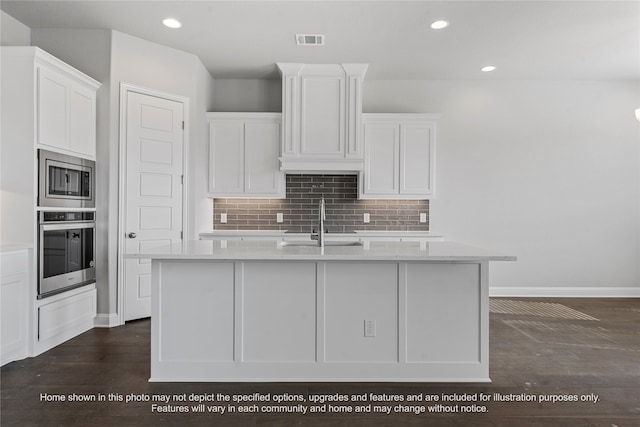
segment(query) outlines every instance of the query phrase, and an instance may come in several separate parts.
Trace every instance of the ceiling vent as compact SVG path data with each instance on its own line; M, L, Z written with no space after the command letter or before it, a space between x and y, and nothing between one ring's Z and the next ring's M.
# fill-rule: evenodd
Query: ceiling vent
M322 34L296 34L296 41L297 45L325 45L325 36Z

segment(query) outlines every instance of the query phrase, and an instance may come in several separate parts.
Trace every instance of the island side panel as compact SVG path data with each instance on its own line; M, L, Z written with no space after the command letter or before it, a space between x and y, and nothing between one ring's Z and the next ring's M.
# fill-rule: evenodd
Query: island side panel
M154 262L152 276L161 278L157 285L157 292L151 294L157 297L157 316L152 316L152 322L156 322L157 329L162 331L157 343L157 359L162 362L178 362L182 363L215 361L220 362L231 362L235 359L234 350L234 262L211 262L199 260L185 261L168 261Z
M481 332L479 327L481 320L481 305L480 264L425 264L411 263L406 265L407 271L407 342L406 361L413 363L452 362L481 363Z
M324 361L335 363L378 362L396 363L399 361L398 350L398 263L325 263L325 329L324 340L325 346ZM370 330L365 326L368 321L370 325ZM371 376L375 376L378 372L371 372Z
M263 363L268 362L295 363L316 361L316 262L243 262L242 267L243 273L241 281L242 299L241 303L242 321L242 349L241 362Z

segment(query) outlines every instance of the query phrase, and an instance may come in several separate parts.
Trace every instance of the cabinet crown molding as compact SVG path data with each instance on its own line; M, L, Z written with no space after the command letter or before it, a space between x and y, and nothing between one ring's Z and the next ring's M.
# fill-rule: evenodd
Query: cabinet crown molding
M336 73L344 73L350 76L354 76L362 78L365 76L369 64L363 63L324 64L285 63L275 63L281 76L295 76L300 74L304 69L304 71L322 74L326 73L332 75Z
M438 121L442 116L441 114L421 113L362 113L362 120L369 120L384 121L382 120L396 121L400 120L408 122L414 121L418 122L423 121Z
M93 90L100 88L102 84L96 80L40 48L32 46L4 46L0 48L3 57L25 58L33 60L36 64L54 68L57 72L62 73L76 82Z

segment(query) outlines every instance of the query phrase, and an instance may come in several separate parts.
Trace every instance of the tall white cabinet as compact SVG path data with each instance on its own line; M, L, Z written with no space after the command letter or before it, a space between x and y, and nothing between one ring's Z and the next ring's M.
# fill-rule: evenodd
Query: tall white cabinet
M437 115L421 114L363 114L364 154L364 169L359 178L359 199L428 199L435 196L435 136Z
M278 158L280 150L281 128L281 113L207 113L207 119L209 126L209 197L218 197L285 198L284 172L280 171Z
M36 47L2 47L1 51L1 97L2 109L0 182L2 191L0 239L3 245L15 245L32 250L34 255L29 259L24 276L26 282L20 285L16 282L7 283L3 276L3 296L10 295L17 304L25 304L20 309L12 306L10 311L5 311L3 304L2 322L6 324L8 313L26 312L28 316L28 355L37 355L93 327L96 310L96 285L89 285L37 301L37 211L41 209L37 205L38 174L37 165L37 149L44 149L78 157L95 160L96 148L96 96L100 83L55 57ZM18 298L18 286L25 286L25 299Z

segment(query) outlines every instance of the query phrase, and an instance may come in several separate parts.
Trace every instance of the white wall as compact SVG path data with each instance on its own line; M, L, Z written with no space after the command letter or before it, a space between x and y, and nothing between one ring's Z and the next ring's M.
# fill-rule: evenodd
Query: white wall
M216 79L213 105L210 111L223 112L281 112L282 99L281 80L233 79Z
M559 287L588 287L580 293L598 295L619 287L639 287L640 281L640 125L632 115L638 101L640 81L370 81L365 80L363 109L367 112L425 112L443 114L438 126L437 167L437 196L430 204L430 225L434 232L442 233L449 239L517 255L518 262L492 264L491 286L507 288L518 294L575 293L571 290L560 292Z
M0 45L5 46L31 46L31 30L30 28L3 11L0 11Z
M31 182L19 182L11 177L16 167L15 159L33 158L33 148L14 137L14 133L27 136L33 132L33 123L26 123L18 117L28 117L33 109L33 104L28 102L23 103L19 106L7 104L10 99L17 99L13 96L0 97L3 103L3 118L11 117L16 118L12 126L3 126L1 139L5 145L0 156L2 163L0 170L2 174L2 187L0 209L1 224L0 229L0 242L5 245L15 243L26 243L31 244L34 240L34 234L33 217L18 214L31 211L34 205L33 194L33 187ZM10 15L0 10L0 46L31 46L31 29ZM13 88L7 87L12 84L5 79L10 79L10 71L6 68L2 68L3 83L2 94ZM34 166L30 164L16 166L23 172L27 169L33 171ZM10 153L7 153L8 142L12 144Z

